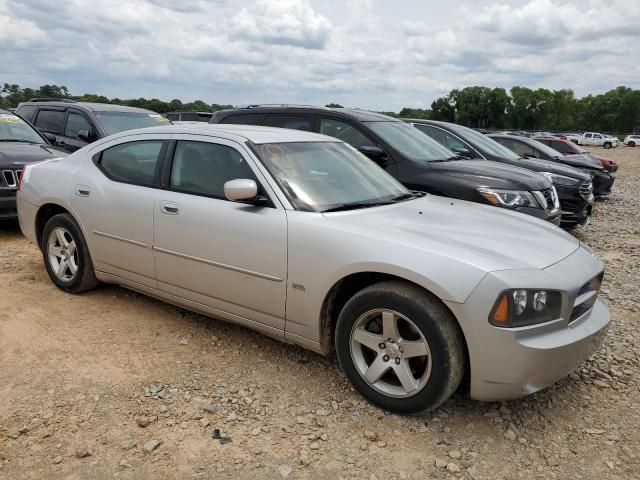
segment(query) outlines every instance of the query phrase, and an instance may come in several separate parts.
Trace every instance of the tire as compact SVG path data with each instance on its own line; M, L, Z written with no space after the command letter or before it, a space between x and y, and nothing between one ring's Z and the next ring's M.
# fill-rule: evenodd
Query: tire
M466 360L464 340L457 322L439 300L417 286L400 281L389 281L372 285L355 294L345 305L338 318L335 335L335 346L341 369L357 391L370 402L386 410L407 414L435 409L449 398L460 384L465 370ZM396 372L404 373L405 385L410 385L409 390L404 386ZM387 340L393 331L396 335L392 343ZM370 374L369 381L364 377Z
M627 145L631 147L635 147L635 142L631 141L629 141Z
M603 146L605 150L606 149L610 149L612 146L613 145L609 142L605 142Z
M59 288L70 293L80 293L95 288L98 284L91 259L85 239L77 223L70 214L58 214L49 219L44 228L41 243L45 266L52 281Z

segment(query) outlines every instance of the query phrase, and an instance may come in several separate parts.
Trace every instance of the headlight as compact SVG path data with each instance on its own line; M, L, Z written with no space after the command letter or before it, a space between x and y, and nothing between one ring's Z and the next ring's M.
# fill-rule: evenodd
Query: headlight
M505 190L500 190L485 188L478 188L479 193L488 201L492 204L497 206L509 208L525 207L542 208L531 193L527 191Z
M541 323L553 320L559 318L561 313L561 294L557 291L553 291L537 289L515 289L502 292L498 298L490 314L489 321L492 325L500 327L519 327Z
M558 174L547 172L539 172L543 175L550 179L555 185L566 186L574 186L581 182L581 180L566 176Z

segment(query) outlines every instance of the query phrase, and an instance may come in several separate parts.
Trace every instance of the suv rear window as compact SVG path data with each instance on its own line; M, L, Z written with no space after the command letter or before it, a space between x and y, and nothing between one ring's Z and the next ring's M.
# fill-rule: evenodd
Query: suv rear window
M46 110L41 109L37 116L35 126L42 131L54 134L60 134L62 131L66 114L66 111Z

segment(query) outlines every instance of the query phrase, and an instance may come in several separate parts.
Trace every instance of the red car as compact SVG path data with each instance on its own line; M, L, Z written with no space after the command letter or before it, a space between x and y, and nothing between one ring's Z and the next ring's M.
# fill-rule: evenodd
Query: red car
M608 172L613 173L617 171L618 167L617 163L610 159L593 154L571 141L557 137L535 137L534 139L544 144L565 155L588 155L593 158L599 160Z

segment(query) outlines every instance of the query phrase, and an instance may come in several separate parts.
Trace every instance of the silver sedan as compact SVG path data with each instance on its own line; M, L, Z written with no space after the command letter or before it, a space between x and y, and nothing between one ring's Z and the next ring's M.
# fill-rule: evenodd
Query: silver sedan
M60 288L73 294L96 287L99 282L114 283L210 316L237 323L326 355L335 350L344 374L364 397L383 408L400 412L415 412L441 405L467 377L472 399L493 400L517 397L542 389L568 374L597 348L609 322L608 308L597 298L604 266L591 250L557 227L528 216L476 204L409 191L355 149L333 138L299 131L235 125L163 126L121 133L96 142L65 158L32 164L25 169L18 197L19 221L24 234L41 248L50 279Z

